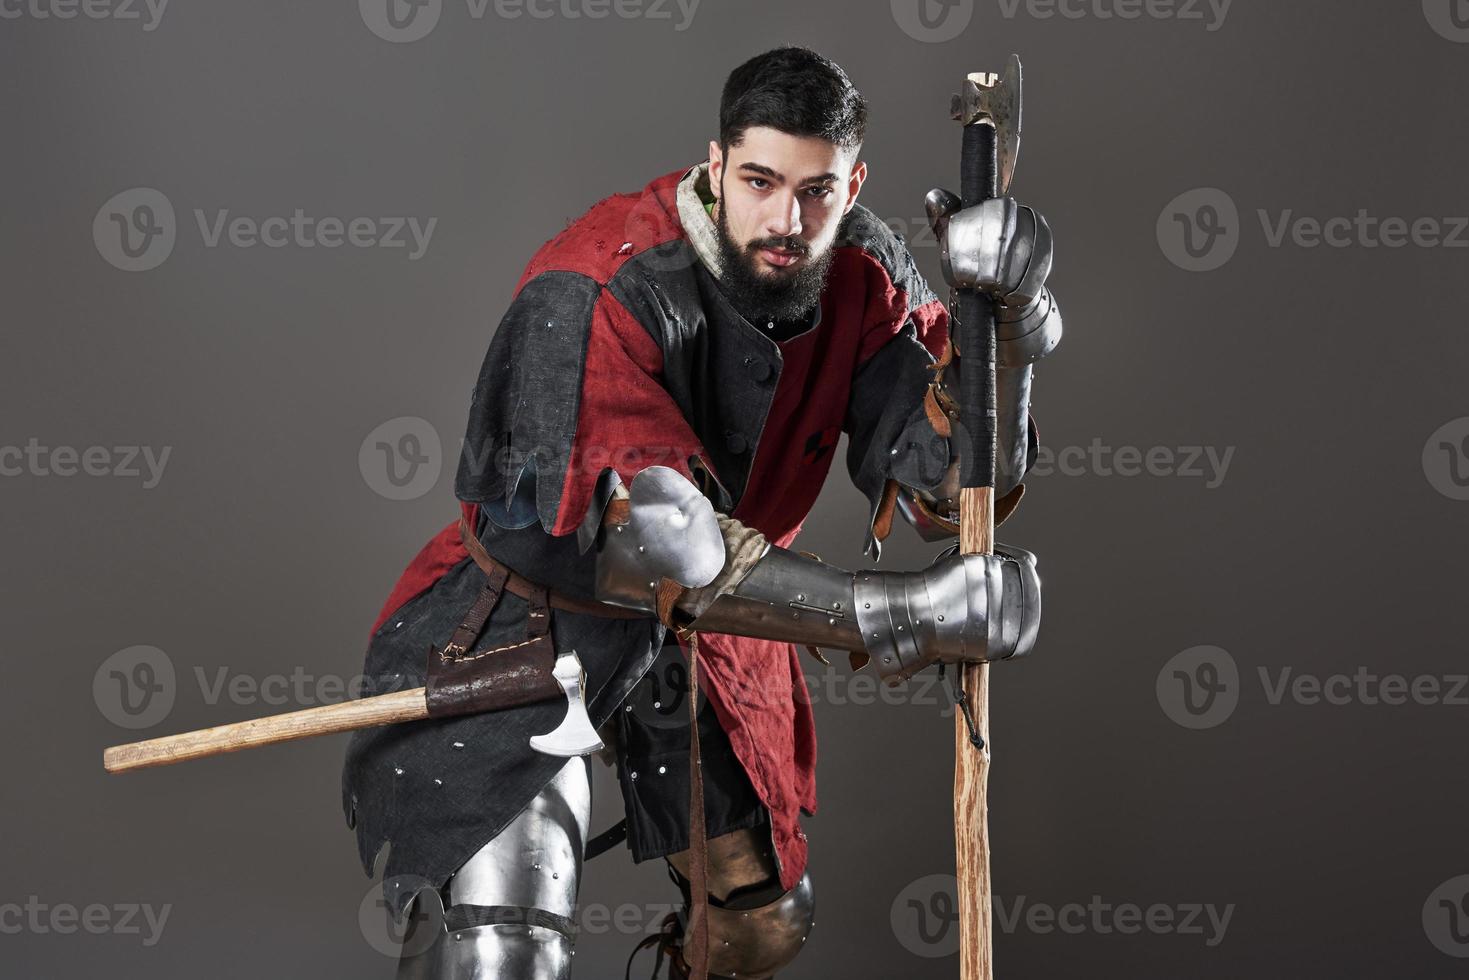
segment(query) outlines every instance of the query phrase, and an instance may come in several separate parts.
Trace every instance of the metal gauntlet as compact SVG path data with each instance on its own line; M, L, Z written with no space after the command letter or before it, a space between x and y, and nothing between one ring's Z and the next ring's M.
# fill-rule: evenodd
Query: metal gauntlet
M951 555L918 572L864 570L852 573L785 549L772 547L733 591L720 596L692 624L692 628L840 648L868 656L883 679L894 684L934 663L987 662L1023 656L1033 649L1040 619L1040 588L1034 554L1000 545L997 555Z
M881 676L892 684L936 662L985 662L1023 656L1033 648L1040 618L1040 590L1034 554L1000 545L996 555L947 555L919 573L866 570L854 573L770 544L756 531L715 513L710 502L674 470L654 466L639 473L624 504L610 513L599 537L596 574L598 600L644 611L700 630L837 648L869 656Z

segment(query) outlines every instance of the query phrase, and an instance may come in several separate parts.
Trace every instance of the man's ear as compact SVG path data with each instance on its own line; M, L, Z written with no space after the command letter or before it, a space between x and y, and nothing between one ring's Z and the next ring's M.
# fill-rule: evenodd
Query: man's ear
M722 153L718 142L712 139L709 144L709 180L711 191L717 199L719 195L723 165Z
M854 167L849 178L848 191L848 198L843 214L847 214L855 205L862 186L867 176L867 168L865 162L859 160Z

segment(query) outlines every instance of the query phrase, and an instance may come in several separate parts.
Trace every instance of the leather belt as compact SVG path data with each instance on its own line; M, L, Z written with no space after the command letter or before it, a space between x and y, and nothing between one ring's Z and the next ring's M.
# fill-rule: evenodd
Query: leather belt
M646 613L592 600L581 600L541 586L517 573L488 553L462 514L459 521L459 536L470 556L491 581L496 581L503 573L505 589L523 599L529 599L539 591L547 593L550 607L579 614L625 619L645 619L652 618Z

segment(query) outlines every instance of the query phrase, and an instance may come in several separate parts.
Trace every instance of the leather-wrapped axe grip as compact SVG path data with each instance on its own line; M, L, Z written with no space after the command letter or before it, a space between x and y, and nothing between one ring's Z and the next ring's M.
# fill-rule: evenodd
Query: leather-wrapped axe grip
M961 487L993 487L996 483L997 418L995 408L995 365L996 361L995 304L990 296L979 290L957 290L956 302L957 316L956 345L966 367L960 378L962 411L960 433ZM998 177L996 129L986 122L964 126L961 165L961 195L964 208L972 207L996 196Z

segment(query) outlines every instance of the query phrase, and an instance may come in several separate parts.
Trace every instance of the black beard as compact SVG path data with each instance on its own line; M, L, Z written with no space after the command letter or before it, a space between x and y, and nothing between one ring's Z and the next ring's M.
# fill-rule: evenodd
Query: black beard
M811 258L809 246L798 238L760 239L743 248L735 242L729 232L724 207L717 209L716 227L721 265L720 286L734 307L750 322L802 319L819 303L834 256L834 249L828 247L819 257ZM758 249L767 247L799 252L803 262L795 273L770 276L759 272Z

